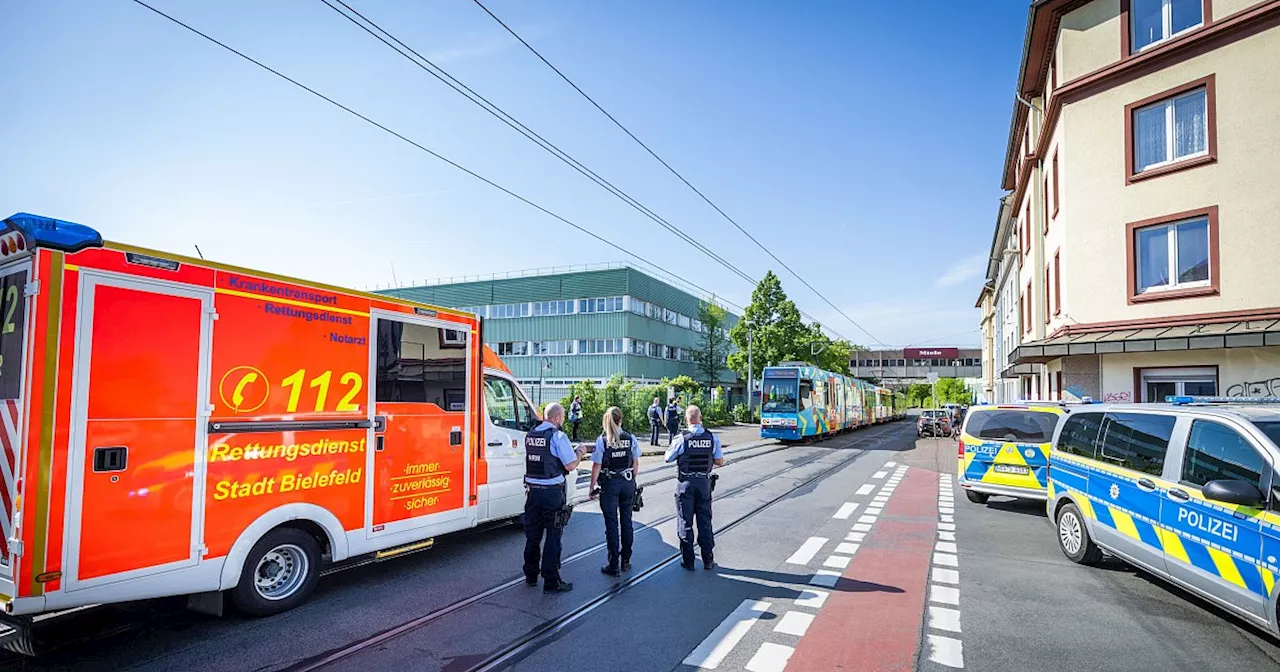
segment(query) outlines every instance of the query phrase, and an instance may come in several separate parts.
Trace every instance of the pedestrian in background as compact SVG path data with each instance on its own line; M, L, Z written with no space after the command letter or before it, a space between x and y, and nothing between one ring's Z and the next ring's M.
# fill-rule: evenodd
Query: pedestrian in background
M631 559L634 534L632 518L641 451L633 436L622 429L623 414L618 407L609 407L602 419L603 432L597 439L592 455L591 498L598 496L604 520L608 562L600 571L611 577L631 569ZM597 482L600 490L596 492Z
M665 417L669 438L668 446L672 446L676 435L679 431L680 415L681 410L675 397L671 397L665 410Z
M579 428L582 417L582 405L580 396L576 396L571 404L569 412L569 420L572 426L572 434L571 439L574 443L578 441Z
M648 411L648 417L650 425L650 445L655 446L660 445L660 433L663 426L663 409L659 402L659 397L654 397Z
M696 405L690 405L685 412L689 428L665 453L665 462L677 462L678 483L676 492L677 530L682 558L681 566L687 570L694 570L694 522L698 526L696 539L706 571L714 568L714 532L712 524L711 473L714 468L725 464L720 439L703 427L701 411Z
M565 418L565 410L558 402L547 405L544 415L545 420L527 433L525 440L525 467L526 501L522 520L526 537L523 569L527 585L536 587L539 574L544 578L544 593L558 593L571 591L573 584L562 581L559 572L561 561L561 539L567 511L566 476L576 468L581 458L561 428Z

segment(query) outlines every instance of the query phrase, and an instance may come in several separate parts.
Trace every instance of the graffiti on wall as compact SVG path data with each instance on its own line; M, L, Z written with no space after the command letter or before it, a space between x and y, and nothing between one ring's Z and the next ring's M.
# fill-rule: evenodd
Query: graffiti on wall
M1104 402L1127 402L1131 401L1131 393L1127 391L1121 391L1119 392L1109 392L1104 395Z
M1280 396L1280 377L1253 381L1247 381L1229 386L1226 391L1226 396L1231 397L1275 397Z

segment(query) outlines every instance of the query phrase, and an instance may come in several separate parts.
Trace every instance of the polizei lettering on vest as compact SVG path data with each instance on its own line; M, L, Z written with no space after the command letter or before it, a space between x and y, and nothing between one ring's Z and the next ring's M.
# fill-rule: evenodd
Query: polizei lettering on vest
M692 448L713 448L713 441L710 439L700 439L698 440L690 440L688 445Z
M1236 542L1238 538L1238 526L1220 519L1207 516L1199 512L1180 506L1178 514L1178 523L1184 523L1203 532L1231 542Z

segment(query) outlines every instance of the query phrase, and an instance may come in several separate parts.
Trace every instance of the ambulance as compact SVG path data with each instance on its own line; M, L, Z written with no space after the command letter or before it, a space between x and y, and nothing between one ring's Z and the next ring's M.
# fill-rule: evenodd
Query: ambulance
M482 342L482 320L471 314L104 241L98 232L84 225L22 213L4 220L0 236L0 546L0 619L22 628L32 615L81 606L186 594L191 607L220 614L225 597L249 615L269 615L293 608L309 596L323 566L360 558L384 558L428 547L435 536L519 516L523 507L523 434L538 422L538 415L502 362Z

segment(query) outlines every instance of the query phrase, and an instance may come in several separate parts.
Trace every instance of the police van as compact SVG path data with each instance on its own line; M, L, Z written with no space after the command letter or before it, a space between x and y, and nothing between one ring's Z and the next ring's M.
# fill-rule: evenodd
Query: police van
M1169 397L1166 404L1106 404L1070 413L1057 428L1049 460L1048 513L1055 524L1060 547L1069 560L1086 565L1098 562L1104 551L1170 581L1278 634L1276 577L1280 572L1280 450L1280 399L1236 399L1213 397Z
M973 406L966 415L957 445L958 483L970 501L981 504L986 502L992 494L1026 499L1045 500L1048 480L1048 458L1050 443L1059 420L1067 411L1066 402L1046 401L1023 401L1011 404Z

